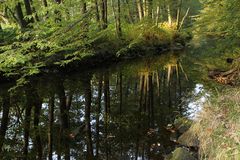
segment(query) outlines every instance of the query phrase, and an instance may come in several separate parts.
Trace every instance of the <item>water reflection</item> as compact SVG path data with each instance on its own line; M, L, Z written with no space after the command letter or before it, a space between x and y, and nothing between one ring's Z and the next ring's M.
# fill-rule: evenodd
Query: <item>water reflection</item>
M8 87L1 89L1 102L2 110L0 134L1 159L44 159L90 159L122 160L135 159L161 159L173 149L175 144L170 139L170 134L166 129L167 124L173 122L176 115L184 114L184 103L181 98L186 94L187 90L193 88L194 84L190 82L182 66L179 58L175 54L170 56L147 58L134 63L131 62L118 65L109 69L102 69L95 71L84 71L74 74L53 73L37 78L32 78L28 84L23 87L17 89L10 94L6 91Z

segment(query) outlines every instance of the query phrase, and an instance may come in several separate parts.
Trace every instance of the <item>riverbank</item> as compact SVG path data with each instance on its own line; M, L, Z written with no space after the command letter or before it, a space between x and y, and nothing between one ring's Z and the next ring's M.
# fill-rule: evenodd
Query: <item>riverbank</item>
M201 114L197 122L192 126L197 134L200 142L199 145L199 151L200 159L213 159L217 160L234 159L240 159L240 147L239 149L240 142L239 125L240 117L239 119L240 112L239 108L240 100L240 95L239 88L237 87L235 88L230 88L220 92L217 96L211 98L210 102L206 103L204 109Z
M210 101L206 102L202 110L197 119L191 126L188 130L179 137L177 142L183 147L178 148L173 152L171 160L174 160L174 156L181 160L183 156L193 157L192 155L196 154L196 151L191 151L192 146L193 147L197 148L198 159L228 160L229 159L240 159L240 143L239 124L240 120L239 116L240 112L239 110L240 98L239 86L234 88L229 88L223 91L219 92L216 96L212 95Z
M67 27L60 27L51 33L43 33L39 30L35 31L31 30L19 33L16 31L12 33L16 35L14 41L10 36L9 41L5 41L0 48L0 72L7 77L31 76L40 73L44 70L68 69L82 67L87 68L119 61L123 59L131 59L148 55L161 54L166 51L184 49L186 42L192 37L184 32L180 33L173 28L169 27L165 24L158 25L147 23L140 23L137 25L124 25L122 38L117 36L114 30L114 26L110 26L106 29L102 31L93 30L93 31L86 30L81 32L74 29L69 31ZM62 32L70 32L67 34L59 34Z

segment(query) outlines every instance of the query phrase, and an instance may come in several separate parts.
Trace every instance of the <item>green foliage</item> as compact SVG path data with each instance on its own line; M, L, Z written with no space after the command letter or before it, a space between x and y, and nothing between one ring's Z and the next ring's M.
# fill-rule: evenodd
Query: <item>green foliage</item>
M48 1L47 6L37 1L31 2L32 14L27 15L25 8L25 1L20 0L16 1L3 1L0 10L4 14L1 16L8 21L0 21L4 28L0 32L1 37L0 50L0 71L6 75L11 76L25 76L38 74L42 69L50 67L64 67L72 63L76 64L89 59L96 59L102 61L98 58L107 59L110 57L116 57L128 54L133 54L134 56L147 48L151 48L168 45L174 40L177 34L176 31L165 23L166 17L162 19L157 27L155 21L156 14L155 11L152 18L146 16L141 21L137 18L138 13L136 9L136 4L132 3L127 4L121 3L120 9L121 13L119 13L121 22L122 35L120 38L116 33L116 18L113 14L114 9L109 3L108 8L108 27L105 29L101 29L102 21L96 21L96 11L92 2L86 0L86 12L82 11L84 7L84 2L80 0L75 1L71 0L59 4L53 1ZM16 11L16 6L19 1L22 8L24 19L28 23L27 27L21 27L19 17L14 14ZM158 1L153 1L153 11L157 10L157 4L161 7L166 3L172 6L172 9L179 6L171 2L158 3ZM188 3L183 3L183 13ZM99 12L102 5L99 5ZM33 19L35 21L28 22Z
M240 31L239 27L240 23L240 16L239 12L240 6L237 0L228 1L226 0L220 0L222 1L216 0L202 0L202 5L203 3L204 8L201 12L196 24L196 30L202 34L210 35L215 36L226 37L234 39L238 39L240 36Z

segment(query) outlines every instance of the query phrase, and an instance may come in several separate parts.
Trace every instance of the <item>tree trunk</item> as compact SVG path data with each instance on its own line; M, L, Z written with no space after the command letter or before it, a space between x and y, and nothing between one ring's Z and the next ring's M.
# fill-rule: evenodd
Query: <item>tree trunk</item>
M30 2L32 5L32 13L36 14L34 16L35 21L39 21L39 18L36 12L36 10L34 6L33 5L33 0L30 0Z
M139 19L142 20L144 16L143 4L142 0L136 0L138 9Z
M24 19L24 16L22 10L21 3L19 3L21 2L17 3L15 10L16 10L16 17L18 21L19 25L21 28L22 29L26 28L27 27L27 23Z
M0 156L1 154L0 159L2 156L2 147L4 143L5 137L5 136L7 129L9 118L10 101L10 97L8 93L5 93L8 95L4 96L3 95L2 102L2 110L3 108L2 115L1 123L0 132Z
M110 115L110 98L109 83L109 73L107 73L109 72L105 73L104 78L104 98L105 112L104 121L105 135L106 140L107 138L108 136L108 126L110 119L109 121ZM108 140L107 140L106 141L105 148L106 156L106 160L110 159L109 158L110 148Z
M102 91L102 75L100 75L99 80L98 92L97 107L98 105L96 116L96 159L100 158L99 157L99 151L100 145L99 141L100 127L99 128L100 121L101 107Z
M24 0L25 10L26 8L26 14L29 16L33 15L32 14L32 10L30 0ZM34 22L33 18L29 18L31 19L27 20L28 25L29 23L33 23Z
M177 13L177 23L176 21L177 25L177 31L179 28L180 24L180 20L182 7L182 0L178 0L180 1L178 6Z
M119 92L120 96L119 94L120 100L119 98L120 104L120 114L122 114L123 98L123 90L122 77L122 73L120 73L119 80Z
M24 129L24 146L23 150L24 160L27 160L28 158L28 151L29 141L30 129L31 113L32 108L32 104L29 99L30 94L27 94L27 105L25 111Z
M160 7L161 6L157 6L156 17L156 24L158 27L159 19Z
M119 38L120 38L122 34L121 32L121 28L120 13L121 9L120 8L120 0L117 0L117 11L116 13L116 9L115 9L113 0L111 1L112 5L113 15L115 19L115 23L116 33L118 37Z
M167 9L168 19L168 23L171 28L172 25L172 18L171 14L170 5L167 5Z
M54 109L55 97L53 96L51 96L49 100L49 113L48 118L49 116L48 132L48 156L49 160L52 160L53 144L53 131L54 115Z
M104 76L104 99L106 111L109 115L110 112L110 95L109 80L109 73L106 73Z
M190 8L188 8L183 18L182 19L182 20L179 26L178 31L180 31L184 22L188 15Z
M93 158L93 153L92 138L91 127L90 120L91 122L90 116L91 100L91 89L90 76L89 78L86 82L85 87L85 114L86 128L87 149L87 160L92 160Z
M143 5L144 17L148 16L148 8L147 1L149 0L143 0Z
M122 36L121 21L121 7L120 0L117 0L117 14L118 12L117 17L117 29L118 37L121 37Z
M95 0L95 7L96 21L99 22L100 21L100 17L98 4L98 0Z
M42 106L42 101L38 94L37 93L33 96L35 97L34 108L34 139L35 137L34 144L35 146L33 147L37 150L38 156L37 160L38 159L40 160L44 157L42 157L43 152L41 139L41 135L39 127L40 127L39 124L39 119ZM34 92L36 92L35 90Z
M60 148L63 144L64 150L64 159L66 160L70 160L70 155L69 140L68 136L69 124L69 108L67 107L67 103L64 86L63 87L63 82L60 81L58 85L57 84L58 91L57 95L58 94L60 102L60 120L61 122L60 131L63 135L62 136L62 143L60 142L59 146Z
M107 0L102 0L101 8L102 16L101 14L102 18L101 16L102 25L102 29L106 29L108 25L107 22L108 24L107 19Z
M151 124L150 126L153 128L154 128L154 97L153 82L153 76L151 75L149 75L149 96L150 106L151 122L150 120Z

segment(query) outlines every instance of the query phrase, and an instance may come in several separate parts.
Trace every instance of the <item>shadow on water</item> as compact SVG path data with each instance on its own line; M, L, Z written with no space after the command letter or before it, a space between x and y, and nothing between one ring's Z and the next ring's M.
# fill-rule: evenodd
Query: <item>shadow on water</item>
M166 130L166 126L174 121L175 117L181 115L185 115L189 101L181 100L194 90L196 84L188 76L181 63L181 56L174 54L167 54L169 55L141 59L133 62L131 61L122 63L115 66L72 74L54 73L31 79L29 83L22 87L20 87L9 94L6 90L10 87L1 87L1 122L0 135L1 159L63 159L67 160L72 159L89 159L124 160L133 159L137 160L142 159L163 159L163 156L169 153L174 149L175 145L170 139L170 133Z

